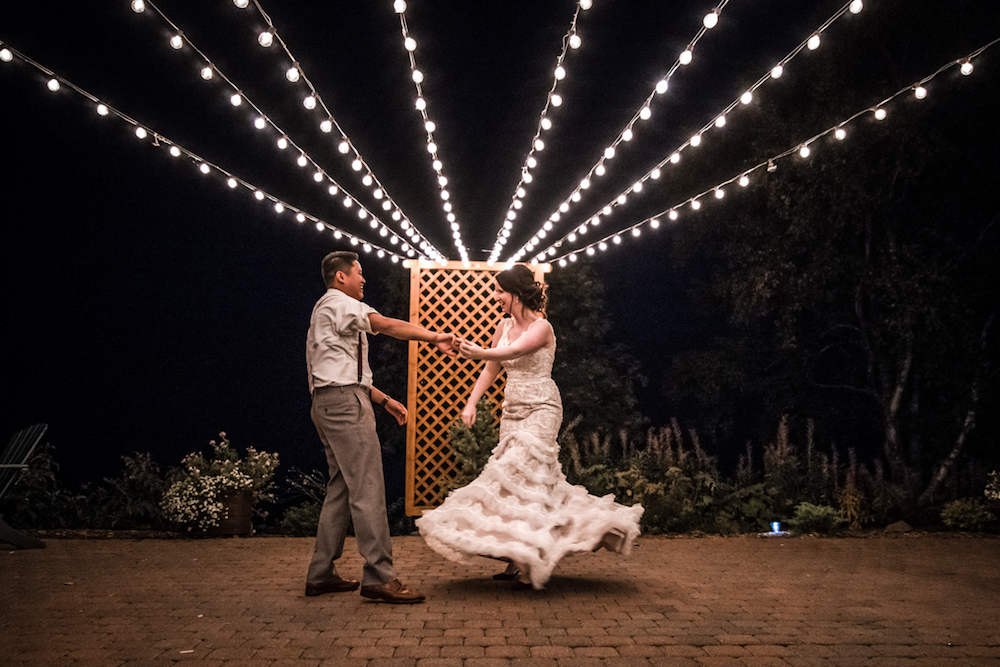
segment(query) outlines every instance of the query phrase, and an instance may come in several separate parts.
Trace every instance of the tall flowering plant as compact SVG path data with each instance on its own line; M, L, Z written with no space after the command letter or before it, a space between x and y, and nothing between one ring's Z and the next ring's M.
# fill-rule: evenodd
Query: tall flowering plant
M243 490L251 492L253 504L266 500L273 500L273 481L278 462L278 455L259 451L251 447L247 448L246 457L241 458L236 450L231 447L225 432L220 432L220 441L211 440L212 455L207 456L199 452L191 453L182 460L182 466L175 472L173 481L162 499L161 507L168 519L183 526L189 531L216 527L225 516L223 497L228 492Z

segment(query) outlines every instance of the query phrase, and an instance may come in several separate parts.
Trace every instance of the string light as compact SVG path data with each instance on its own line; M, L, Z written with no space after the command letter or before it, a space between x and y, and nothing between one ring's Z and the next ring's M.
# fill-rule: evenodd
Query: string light
M168 147L169 154L175 158L185 155L196 165L202 174L209 175L215 170L224 177L226 183L230 189L234 188L233 182L244 186L254 193L253 197L259 201L270 199L275 205L275 209L280 212L286 209L292 210L319 224L340 234L355 239L357 238L282 201L265 194L259 189L217 165L213 164L187 149L180 146L159 133L153 132L122 112L103 102L87 91L60 77L59 79L66 88L94 103L99 110L103 108L108 116L113 116L135 128L134 133L140 139L146 139L151 133L154 139L153 145ZM11 49L12 56L17 58L38 70L56 79L50 70L19 52ZM383 249L387 255L396 256L394 252ZM410 247L404 244L404 252ZM406 253L412 257L414 253ZM402 258L397 256L396 262Z
M216 75L233 90L229 100L233 107L240 107L245 102L256 113L255 127L262 130L270 125L279 135L277 145L282 151L292 145L300 155L296 162L301 168L312 163L315 173L327 174L326 170L312 160L304 150L288 139L287 135L210 60L198 47L188 40L185 40L191 49L205 64L201 71L202 79L212 80ZM291 56L273 28L269 18L264 15L270 28L261 32L258 36L258 42L263 46L269 46L275 42L279 43L289 56L292 68L301 73L296 62ZM178 35L184 34L156 5L148 5ZM309 83L312 94L303 99L306 107L316 107L318 95ZM428 255L436 257L441 255L427 242L426 247L430 248ZM361 208L365 207L357 198L351 197ZM328 175L324 179L338 186ZM254 2L259 10L259 3ZM332 116L328 118L333 123ZM317 183L323 182L317 179Z
M806 48L815 48L819 46L819 36L823 33L838 19L851 10L853 3L848 2L832 15L803 41L763 75L747 90L722 110L712 116L713 120L704 126L684 144L671 153L669 158L658 163L654 168L660 170L668 163L677 164L680 160L680 153L688 147L697 147L703 142L705 132L713 128L719 129L728 123L728 115L740 105L746 106L753 101L755 92L769 80L779 78L784 71L784 67ZM606 160L602 159L588 175L588 179L595 174L600 175L604 173L604 164ZM510 258L517 262L529 252L526 244ZM652 170L638 180L642 182L651 177ZM718 118L726 118L722 125L716 125ZM720 12L725 3L721 3L714 11ZM620 135L612 147L617 146L622 139ZM665 79L669 78L677 67L677 63ZM528 243L537 242L537 235L531 238ZM563 202L572 202L572 194ZM612 199L611 206L617 206L616 199ZM630 187L624 194L632 192L634 188ZM699 37L708 29L703 28ZM581 189L577 185L574 194ZM653 96L647 99L647 105ZM662 89L667 90L665 84Z
M689 64L692 60L695 46L705 33L717 24L722 12L729 0L721 0L717 6L703 18L702 25L696 34L679 56L677 60L659 80L644 102L609 147L613 151L622 142L631 140L636 122L649 120L652 116L651 104L656 96L665 94L669 87L669 80L680 66ZM496 261L503 249L508 237L503 235L503 231L508 231L513 227L509 219L503 223L488 261ZM613 158L607 157L607 148L603 155L589 171L584 180L588 181L595 176L603 176L606 172L605 163ZM584 188L578 185L565 201L579 201L579 198L573 199ZM531 183L530 175L526 168L522 168L522 183ZM522 247L513 257L517 258L522 257L526 248ZM581 1L579 7L583 9L589 8ZM529 243L538 239L536 235ZM519 198L515 194L515 203ZM550 96L555 88L554 83ZM576 15L574 15L574 25L576 21Z
M711 193L718 199L722 199L725 187L734 182L745 188L750 184L749 175L764 168L769 174L777 170L776 162L795 154L806 159L811 153L809 146L831 133L839 141L846 139L846 131L842 128L874 110L885 112L885 106L900 96L922 86L943 72L955 66L964 64L979 56L987 49L1000 42L999 38L976 50L965 58L949 62L918 83L901 89L876 105L857 112L839 123L796 145L755 165L740 174L715 185L666 210L581 248L569 251L565 254L555 258L557 265L562 266L576 254L594 248L603 251L608 248L607 243L609 239L614 243L620 243L622 234L629 231L633 234L645 224L655 228L654 222L665 215L673 222L679 218L678 208L688 204L694 210L701 209L701 200ZM571 241L568 234L540 252L538 256L555 255L551 251L562 246L565 241Z
M553 82L550 87L540 115L540 120L521 171L521 178L515 187L515 191L504 222L498 232L494 247L487 261L495 261L509 238L514 218L514 211L521 208L526 194L525 184L530 184L533 180L530 170L537 166L535 154L544 150L545 145L541 137L542 132L552 129L552 121L548 114L550 105L557 108L563 104L562 96L555 92L556 88L566 77L564 62L569 48L578 49L582 44L582 39L579 35L577 27L580 11L589 9L590 3L579 2L574 11L570 26L562 41L562 49L557 59Z
M340 137L338 150L352 161L352 169L362 175L362 179L369 177L371 190L382 190L384 197L383 208L397 223L408 219L375 175L332 114L313 84L278 32L271 18L262 8L259 1L253 3L268 27L258 35L258 42L266 48L276 45L288 60L285 66L285 77L291 83L305 86L308 92L303 98L303 106L310 110L320 110L325 116L320 122L321 128L326 134L336 130ZM418 241L426 247L428 255L438 259L442 257L440 253L413 225L411 228ZM281 130L271 119L261 112L261 116L278 134L284 134ZM249 6L249 0L234 0L234 4L241 9ZM207 61L207 57L198 50L199 55ZM161 17L169 23L168 19L160 12ZM317 170L321 167L314 163Z

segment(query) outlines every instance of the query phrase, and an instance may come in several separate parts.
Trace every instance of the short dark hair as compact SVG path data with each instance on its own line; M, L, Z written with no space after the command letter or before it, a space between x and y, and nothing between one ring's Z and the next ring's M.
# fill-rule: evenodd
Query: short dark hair
M359 260L359 255L352 251L335 251L326 255L322 262L322 275L325 285L329 287L333 281L336 274L339 270L345 273L350 273L354 263Z

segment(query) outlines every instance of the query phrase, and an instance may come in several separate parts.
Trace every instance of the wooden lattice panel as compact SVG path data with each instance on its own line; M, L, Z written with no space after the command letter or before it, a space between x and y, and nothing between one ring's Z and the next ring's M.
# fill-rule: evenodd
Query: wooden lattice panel
M407 449L406 474L406 513L413 517L440 504L444 497L443 484L456 475L455 462L449 444L449 429L461 416L461 412L484 362L452 358L439 353L433 346L411 342L409 346ZM411 271L410 294L410 321L431 330L452 333L485 347L491 344L493 328L502 315L492 300L493 276L505 266L498 264L449 262L445 265L411 261L405 264ZM498 406L497 419L502 398L503 378L502 374L484 396ZM537 281L542 282L549 265L532 265Z

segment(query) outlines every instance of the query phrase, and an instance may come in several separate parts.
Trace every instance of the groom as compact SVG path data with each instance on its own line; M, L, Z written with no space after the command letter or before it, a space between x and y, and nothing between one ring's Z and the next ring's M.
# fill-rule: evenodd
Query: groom
M306 350L312 419L325 449L329 470L329 480L318 526L315 548L308 570L305 594L309 596L355 590L360 582L339 577L334 563L342 554L349 521L352 517L358 549L365 560L361 596L393 603L414 603L424 601L425 595L404 586L395 576L387 515L380 442L376 433L373 402L387 410L401 425L405 423L407 411L404 405L372 386L372 372L368 362L367 334L384 333L397 339L423 341L434 344L443 354L456 355L456 336L431 331L402 320L386 317L362 302L366 282L356 252L340 251L327 254L322 263L322 275L328 289L312 310Z

